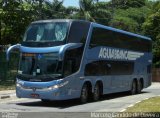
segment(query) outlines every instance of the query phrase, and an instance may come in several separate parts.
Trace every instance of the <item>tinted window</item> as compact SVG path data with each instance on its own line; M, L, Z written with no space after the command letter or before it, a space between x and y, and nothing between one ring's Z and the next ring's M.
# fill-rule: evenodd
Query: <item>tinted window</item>
M90 47L101 46L112 46L113 47L115 40L114 42L115 38L113 36L113 32L109 30L107 30L100 28L93 28L92 34L91 38Z
M50 74L54 75L52 74L62 74L62 64L59 60L58 62L58 57L57 53L53 53L41 54L35 54L27 53L23 53L21 56L21 58L19 70L20 73L18 74L26 74L35 76L36 75L41 75L46 74L46 75Z
M69 34L68 41L70 43L85 43L89 29L90 23L89 22L73 21L71 25Z
M85 71L85 75L88 76L101 76L109 74L109 73L106 72L110 70L108 69L107 68L107 63L104 61L96 61L91 63L90 63L86 65Z
M80 66L82 56L83 52L83 48L85 47L81 47L79 48L66 51L65 55L64 64L64 76L67 76L72 74L73 73L77 72Z
M132 62L128 62L116 61L96 61L92 62L86 65L85 70L85 75L88 76L97 76L112 75L129 75L133 73L134 65Z
M27 30L24 37L24 41L40 42L49 41L55 42L60 41L60 42L65 41L67 34L68 27L68 23L66 22L53 22L49 23L40 23L32 24Z
M134 63L133 62L129 62L117 61L109 61L108 64L110 64L111 73L109 74L114 75L131 75L133 73L134 67Z
M131 50L138 51L150 52L151 50L151 41L145 39L141 39L141 38L128 35L117 32L116 32L109 30L101 28L93 28L91 39L90 46L90 48L97 46L107 46L111 47L127 49Z

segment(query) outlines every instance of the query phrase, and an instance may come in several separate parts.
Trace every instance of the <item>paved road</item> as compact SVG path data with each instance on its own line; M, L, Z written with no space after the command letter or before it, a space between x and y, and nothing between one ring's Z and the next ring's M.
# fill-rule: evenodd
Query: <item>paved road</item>
M0 111L3 112L37 112L39 113L34 113L32 114L37 115L37 118L40 116L42 117L44 114L44 112L50 112L55 113L60 112L64 112L66 113L62 113L56 114L54 116L56 116L60 114L67 118L66 114L67 114L67 112L118 112L122 111L129 106L136 103L137 102L143 100L147 98L156 96L160 95L160 83L153 83L149 88L142 90L144 91L140 94L131 96L126 93L111 94L103 96L102 100L97 102L92 102L84 104L78 104L80 103L76 100L64 101L54 101L48 104L44 103L43 104L40 100L28 99L17 99L19 98L13 99L9 99L1 100L0 103ZM68 118L75 115L75 113L72 113L70 117L69 115ZM78 116L81 117L80 115L76 115L78 118ZM53 116L51 113L49 116ZM26 116L28 117L28 113ZM90 114L86 114L89 115L90 118Z

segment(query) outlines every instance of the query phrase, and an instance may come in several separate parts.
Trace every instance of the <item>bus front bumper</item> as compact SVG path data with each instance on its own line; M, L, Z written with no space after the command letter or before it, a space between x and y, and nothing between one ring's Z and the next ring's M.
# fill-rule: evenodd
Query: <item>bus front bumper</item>
M79 95L80 91L71 89L64 87L60 88L48 89L40 89L32 87L32 89L24 88L17 86L16 87L16 96L19 98L29 98L40 99L55 100L65 100L70 99L77 98L81 95Z
M59 89L47 91L35 90L26 90L16 87L16 96L19 98L29 98L40 99L55 100L64 100L76 98L80 95L76 94L80 92L76 92L70 89L68 89L64 91L64 90L62 91Z

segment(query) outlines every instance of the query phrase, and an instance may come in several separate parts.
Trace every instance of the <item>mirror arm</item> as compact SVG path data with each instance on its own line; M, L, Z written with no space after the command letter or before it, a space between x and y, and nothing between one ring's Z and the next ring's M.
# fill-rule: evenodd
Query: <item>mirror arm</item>
M7 49L6 53L6 57L7 61L9 61L10 53L11 51L15 49L19 49L21 45L22 44L17 44L12 46L11 46Z

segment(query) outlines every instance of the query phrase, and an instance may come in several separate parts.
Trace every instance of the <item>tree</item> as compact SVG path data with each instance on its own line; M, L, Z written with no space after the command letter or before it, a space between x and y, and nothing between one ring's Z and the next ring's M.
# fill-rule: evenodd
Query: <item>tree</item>
M127 9L131 7L134 8L139 8L145 6L146 2L146 0L111 0L109 3L111 7L113 7L117 9Z
M144 22L149 13L150 13L151 9L147 8L149 7L144 6L144 7L137 8L133 8L131 7L127 9L123 10L125 9L117 9L114 11L114 15L113 18L110 23L111 26L125 30L136 33L141 34L143 34L142 25Z
M111 20L111 13L108 9L107 4L107 2L98 2L94 4L94 10L92 10L91 14L92 16L95 20L95 22L105 25L109 25L109 23Z
M101 24L108 25L108 24L111 19L111 14L109 10L107 8L107 2L94 2L94 0L81 0L79 1L80 9L78 17L79 15L81 19L85 18L83 19L91 21L93 22L97 22Z
M67 14L66 18L72 18L70 19L78 18L77 13L78 15L79 9L75 7L69 6L67 9L66 7L65 14Z
M152 38L153 42L153 53L154 57L153 62L154 60L154 66L159 67L160 67L160 1L157 1L153 6L152 10L153 9L151 16L150 14L149 16L146 20L143 25L143 27L145 34Z
M23 34L26 27L24 26L28 25L28 24L31 20L29 13L30 14L27 10L26 12L25 8L21 5L23 4L23 0L4 0L1 2L2 6L1 19L1 23L3 26L1 30L1 44L6 44L10 43L12 44L20 41L20 38L22 34Z
M82 14L82 17L83 15L85 20L89 20L95 22L95 20L91 15L92 10L94 10L94 4L93 0L79 0L80 12L80 17Z
M51 2L45 2L46 6L45 4L44 15L47 19L49 19L62 18L66 18L66 12L65 14L66 10L66 9L63 5L63 0L59 1L61 0L54 0Z

